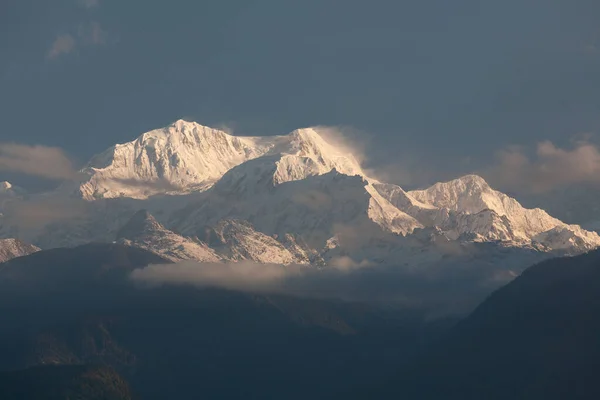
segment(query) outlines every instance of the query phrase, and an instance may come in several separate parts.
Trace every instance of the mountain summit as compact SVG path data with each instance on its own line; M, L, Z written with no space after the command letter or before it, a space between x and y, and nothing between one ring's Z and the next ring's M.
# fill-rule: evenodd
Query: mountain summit
M328 172L334 169L352 175L362 173L359 164L350 154L345 154L328 143L312 128L296 130L287 135L260 137L233 136L219 130L203 126L196 123L179 120L168 126L142 134L134 141L115 145L93 158L81 172L85 177L79 188L82 197L87 200L102 198L126 197L141 199L157 194L168 193L186 193L205 190L210 187L231 169L243 163L261 156L276 156L277 160L273 180L275 184Z
M85 199L122 197L143 198L163 192L188 192L192 190L201 190L211 185L227 171L233 167L267 152L272 145L258 138L232 136L222 131L206 127L196 123L179 120L164 128L155 130L143 134L133 141L113 146L102 153L94 157L82 171L87 177L80 187L81 194Z
M438 183L427 189L408 192L408 194L419 201L444 211L433 218L433 223L457 237L465 233L474 233L487 240L496 240L531 243L536 242L554 249L564 249L575 246L590 249L600 245L600 237L594 232L588 232L575 225L566 224L538 208L526 209L517 200L491 188L484 179L476 175L468 175L448 182Z
M575 225L567 225L540 209L526 209L516 200L494 189L481 176L469 175L447 182L441 182L423 190L405 191L399 186L378 181L366 175L356 157L343 146L339 146L318 128L297 129L286 135L257 137L236 136L192 122L179 120L168 126L145 133L131 142L115 145L91 159L81 172L82 180L75 183L78 201L84 203L79 214L67 221L54 221L37 236L20 238L43 247L69 246L94 241L116 240L153 251L171 260L184 259L269 262L285 264L330 261L334 258L349 258L357 262L411 264L416 260L435 262L474 250L473 243L487 243L500 249L509 248L547 256L556 252L569 254L583 252L600 246L600 236ZM0 223L0 230L5 238L18 231ZM73 194L73 186L64 185L54 195ZM204 237L212 231L211 241Z

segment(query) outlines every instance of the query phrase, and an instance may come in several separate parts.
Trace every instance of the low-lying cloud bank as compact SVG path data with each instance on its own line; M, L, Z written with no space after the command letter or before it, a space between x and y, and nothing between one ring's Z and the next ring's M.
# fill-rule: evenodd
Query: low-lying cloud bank
M51 147L39 145L33 146L13 143L0 143L0 171L8 171L55 180L67 180L75 178L77 174L70 159L67 156L62 149L55 147Z
M537 144L535 156L531 157L520 147L506 149L498 153L498 163L493 167L481 173L495 185L508 189L526 193L542 193L575 184L600 184L600 149L594 144L587 141L577 141L571 149L559 148L549 140Z
M293 265L259 264L245 261L236 263L211 263L183 262L176 264L152 265L132 272L131 279L142 288L154 288L165 285L182 285L203 288L216 288L260 294L280 294L306 298L335 299L424 309L436 314L447 314L468 312L493 290L512 280L515 276L510 271L484 268L478 265L472 267L450 266L424 266L418 269L395 266L369 266L345 263L340 263L320 269L304 265Z
M6 226L16 230L21 237L28 240L49 224L57 222L66 222L78 218L82 218L86 216L88 212L87 204L83 201L72 198L36 197L9 202L7 202L0 210L3 214L2 223Z

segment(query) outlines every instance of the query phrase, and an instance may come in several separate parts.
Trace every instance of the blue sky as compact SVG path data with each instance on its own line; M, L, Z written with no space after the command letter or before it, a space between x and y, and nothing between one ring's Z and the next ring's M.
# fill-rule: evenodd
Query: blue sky
M392 0L244 0L162 1L142 0L3 0L0 7L0 141L61 147L77 163L115 143L131 140L142 132L163 126L179 118L193 119L205 125L230 127L236 134L253 135L282 134L299 127L318 125L350 127L349 135L366 146L369 163L409 186L490 167L497 152L518 144L534 164L537 145L545 140L568 152L579 146L577 140L593 143L600 128L600 2L592 0L506 0L502 1Z

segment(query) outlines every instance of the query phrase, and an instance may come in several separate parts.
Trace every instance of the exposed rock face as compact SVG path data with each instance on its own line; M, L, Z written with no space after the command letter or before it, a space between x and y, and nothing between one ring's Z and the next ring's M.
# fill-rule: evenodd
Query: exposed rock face
M28 244L16 239L0 239L0 263L7 261L14 258L31 254L40 250L38 247Z

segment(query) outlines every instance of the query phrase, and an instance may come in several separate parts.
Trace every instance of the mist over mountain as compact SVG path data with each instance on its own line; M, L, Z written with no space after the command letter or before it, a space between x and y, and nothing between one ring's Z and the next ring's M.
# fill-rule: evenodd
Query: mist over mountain
M459 323L441 340L432 346L407 367L398 369L386 383L380 382L373 390L377 392L377 396L428 399L477 399L483 397L493 399L593 399L600 394L600 386L594 376L599 367L600 300L598 280L600 272L600 252L596 250L576 257L559 258L545 261L528 269L512 282L495 292L470 315Z
M197 398L199 391L205 396L227 398L278 396L301 399L310 394L322 399L401 396L410 399L464 398L591 399L599 393L595 378L598 343L598 250L579 256L548 260L530 268L506 286L498 290L461 322L430 313L432 304L415 299L432 299L435 288L441 302L458 301L460 294L471 287L468 276L441 276L437 288L418 283L433 277L420 275L411 278L392 271L342 267L320 272L307 265L288 266L244 263L220 264L173 264L151 252L118 244L95 244L69 249L45 250L0 264L0 371L0 385L0 394L12 393L30 381L33 389L53 385L61 391L98 387L127 396L128 385L136 396L147 399L175 396L182 399ZM79 367L70 369L34 369L47 364ZM413 301L394 302L393 292L407 300L413 295ZM95 370L95 365L107 366L119 375L104 369ZM354 297L342 296L345 287ZM441 294L454 285L456 290ZM308 378L314 385L303 385Z
M306 378L319 388L316 398L331 398L346 387L348 379L372 382L395 363L416 350L423 342L440 334L451 321L428 324L419 307L401 308L380 307L353 301L341 301L324 295L274 293L270 290L242 290L238 287L223 288L215 278L204 287L190 285L189 275L179 274L183 281L148 285L133 277L157 264L162 268L174 267L170 275L182 269L150 252L118 244L93 244L70 249L52 249L12 260L0 266L0 370L17 372L0 373L0 395L7 393L15 386L1 384L4 376L39 384L63 375L60 369L29 370L35 366L48 365L109 366L128 382L133 393L144 399L156 399L174 396L181 399L195 399L200 394L210 398L269 397L304 398L315 390L313 385L305 385ZM248 277L261 275L247 265Z
M322 272L317 280L304 272L293 290L303 292L312 285L324 285L319 291L346 299L373 302L373 291L364 288L382 286L379 302L422 303L440 313L466 313L493 290L510 281L531 264L550 257L582 253L600 245L600 235L562 222L539 208L526 209L514 199L498 191L477 175L468 175L421 190L407 191L369 176L360 166L361 156L343 138L320 128L298 129L286 135L254 137L237 136L180 119L169 126L144 133L131 142L115 145L91 159L73 180L65 182L52 192L29 196L5 183L0 234L45 249L114 242L147 250L171 262L208 263L197 271L237 270L229 265L240 262L253 266L257 274L270 265L289 266L285 272L302 265ZM31 252L11 245L10 257ZM167 268L162 278L169 283L174 268ZM200 275L185 275L195 283ZM352 270L338 276L341 267Z
M472 400L600 400L600 201L600 29L600 1L520 1L208 0L204 1L0 0L0 384L0 400L271 400Z
M28 194L5 182L1 188L0 256L0 369L24 384L43 385L56 377L61 394L110 381L118 396L128 396L128 387L143 398L227 398L369 398L361 389L387 397L392 394L409 398L481 398L496 392L497 398L564 393L570 383L590 385L586 369L594 363L582 353L596 344L589 335L564 355L551 353L553 347L578 340L564 325L594 332L593 276L600 236L577 225L565 223L539 208L525 208L515 199L494 189L479 175L468 175L411 192L369 176L349 146L320 134L318 128L299 129L281 136L244 137L180 120L164 128L146 132L130 143L118 144L92 158L82 170L51 192ZM580 380L560 366L570 363L582 374ZM78 368L35 369L48 364ZM547 295L556 288L560 305ZM15 388L8 384L0 388L8 393ZM555 373L565 378L550 382Z
M585 185L573 186L539 194L533 194L521 196L523 200L526 204L536 204L562 220L581 225L585 229L598 231L600 228L600 206L597 200L600 194L600 189L597 184L587 184Z

